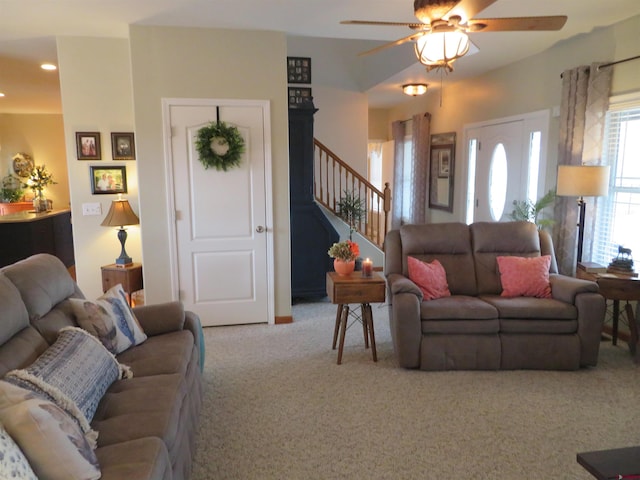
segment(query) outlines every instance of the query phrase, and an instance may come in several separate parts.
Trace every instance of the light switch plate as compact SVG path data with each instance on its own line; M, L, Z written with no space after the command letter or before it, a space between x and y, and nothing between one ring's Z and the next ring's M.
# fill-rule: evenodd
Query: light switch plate
M82 206L82 215L85 216L94 216L101 215L102 213L101 204L99 203L83 203Z

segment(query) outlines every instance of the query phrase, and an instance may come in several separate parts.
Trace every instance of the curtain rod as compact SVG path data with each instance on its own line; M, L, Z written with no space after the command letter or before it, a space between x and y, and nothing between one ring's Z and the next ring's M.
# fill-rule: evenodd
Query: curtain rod
M635 56L627 58L600 65L596 68L599 70L602 68L609 67L622 63L623 63L634 60L640 59L640 55ZM563 78L563 73L561 73L560 77Z
M638 59L640 59L640 55L636 55L638 56L631 57L624 59L604 64L598 66L598 70L602 68L613 66L622 63Z

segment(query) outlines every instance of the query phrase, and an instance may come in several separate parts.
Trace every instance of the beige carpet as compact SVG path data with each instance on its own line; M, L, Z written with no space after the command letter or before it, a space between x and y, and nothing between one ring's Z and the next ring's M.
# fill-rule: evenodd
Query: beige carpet
M372 363L370 350L364 350L362 328L356 324L348 331L342 366L336 365L337 352L330 350L336 307L326 302L294 305L292 324L275 326L262 325L206 328L205 398L192 479L538 479L593 479L576 461L577 452L640 444L640 369L633 364L625 344L615 347L603 341L598 368L573 372L520 371L488 372L424 372L399 369L393 357L386 306L373 307L379 362Z

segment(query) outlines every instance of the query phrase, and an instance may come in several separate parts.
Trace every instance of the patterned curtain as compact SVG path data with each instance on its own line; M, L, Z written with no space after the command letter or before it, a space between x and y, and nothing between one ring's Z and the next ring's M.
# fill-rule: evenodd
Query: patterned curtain
M414 115L411 120L412 158L406 158L404 146L408 122L396 121L392 123L392 136L395 144L394 161L394 181L391 223L391 228L396 229L407 223L415 224L426 223L426 207L428 183L430 139L430 123L431 115L427 113Z
M595 63L590 66L581 66L564 71L562 75L562 94L560 110L560 121L558 165L601 164L605 117L608 106L611 78L611 68L599 69ZM554 209L555 226L553 233L559 272L568 275L574 275L576 266L578 209L577 198L557 197ZM595 198L589 198L587 202L587 216L585 222L583 259L589 259L591 254L593 225L598 204Z

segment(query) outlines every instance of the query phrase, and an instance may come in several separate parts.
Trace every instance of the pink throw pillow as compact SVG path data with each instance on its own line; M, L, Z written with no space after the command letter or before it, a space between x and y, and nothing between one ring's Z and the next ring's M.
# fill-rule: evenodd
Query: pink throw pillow
M551 289L549 281L549 271L551 259L550 254L538 257L530 257L500 256L496 257L502 286L503 290L501 295L505 297L514 297L523 296L528 297L551 298Z
M431 300L451 296L448 286L446 277L446 273L443 266L437 259L429 263L417 259L409 256L407 259L409 279L413 281L420 289L424 295L424 300Z

